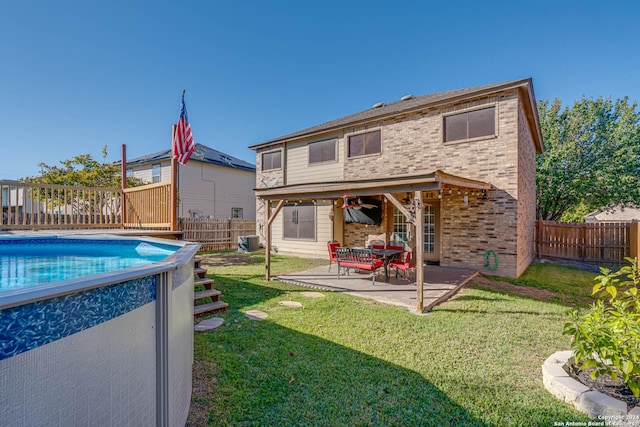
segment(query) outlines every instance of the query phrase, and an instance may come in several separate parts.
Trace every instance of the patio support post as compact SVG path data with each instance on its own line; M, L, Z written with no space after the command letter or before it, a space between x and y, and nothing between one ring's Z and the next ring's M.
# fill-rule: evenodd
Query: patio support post
M415 204L415 231L416 253L415 252L416 260L416 276L417 296L416 309L418 313L422 313L424 309L423 289L424 283L424 267L423 254L424 250L423 243L424 238L423 227L423 211L424 209L422 199L422 192L418 190L415 193L414 206Z
M272 223L284 204L284 200L280 200L278 204L273 212L271 212L271 201L267 199L265 209L267 220L265 232L265 280L268 281L270 280L270 264L271 242L271 227Z

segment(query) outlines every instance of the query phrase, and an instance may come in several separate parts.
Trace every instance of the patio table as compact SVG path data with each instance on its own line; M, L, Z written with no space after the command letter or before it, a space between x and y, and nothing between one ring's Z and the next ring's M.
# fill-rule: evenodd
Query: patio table
M403 250L395 249L388 249L376 248L371 250L372 254L382 257L384 261L385 282L389 282L388 265L389 260L396 256L396 255L400 254L404 252Z

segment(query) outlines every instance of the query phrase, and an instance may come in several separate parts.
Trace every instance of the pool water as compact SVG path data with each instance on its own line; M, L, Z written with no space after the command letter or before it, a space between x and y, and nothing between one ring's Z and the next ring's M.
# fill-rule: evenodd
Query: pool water
M0 239L0 292L65 280L142 266L163 260L179 249L175 246L145 242L138 240L97 240L62 238L45 239Z

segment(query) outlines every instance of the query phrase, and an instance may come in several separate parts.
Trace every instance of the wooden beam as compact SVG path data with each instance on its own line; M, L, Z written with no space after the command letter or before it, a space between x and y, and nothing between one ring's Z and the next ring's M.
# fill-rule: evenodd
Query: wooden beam
M416 311L421 314L424 309L424 299L423 295L424 279L424 264L423 257L424 247L423 242L424 238L423 227L423 214L424 208L422 198L422 191L415 191L415 208L416 218L414 226L415 226L416 258L416 275L417 297Z
M265 233L265 280L270 282L270 264L271 242L271 226L275 218L278 214L282 208L284 204L284 200L280 200L277 205L273 213L271 211L271 201L265 200L265 211L267 218Z
M408 220L412 217L409 211L390 193L384 193L385 198L395 206L406 218Z

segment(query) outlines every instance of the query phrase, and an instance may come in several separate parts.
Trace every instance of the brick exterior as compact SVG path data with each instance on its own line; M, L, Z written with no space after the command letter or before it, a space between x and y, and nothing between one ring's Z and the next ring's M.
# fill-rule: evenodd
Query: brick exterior
M421 174L426 174L439 170L461 177L483 181L493 185L484 198L480 194L472 195L468 189L468 204L463 203L464 194L444 192L441 198L438 233L441 265L446 266L475 268L481 272L514 277L520 275L533 259L535 219L535 161L536 151L530 129L521 105L521 99L516 88L473 101L397 116L358 127L345 128L338 138L339 160L343 166L345 180ZM451 143L443 143L443 115L490 106L496 109L496 136ZM375 235L389 235L393 207L387 203L386 221L379 227L345 223L343 235L336 238L346 245L362 246ZM347 158L347 142L350 135L370 130L381 130L382 153L354 158ZM261 172L260 161L262 151L272 151L273 147L257 150L257 186L262 187L281 171ZM484 254L491 249L497 253L499 266L495 272L484 267ZM287 170L288 175L304 176L305 170ZM286 245L279 241L280 252L286 253Z

